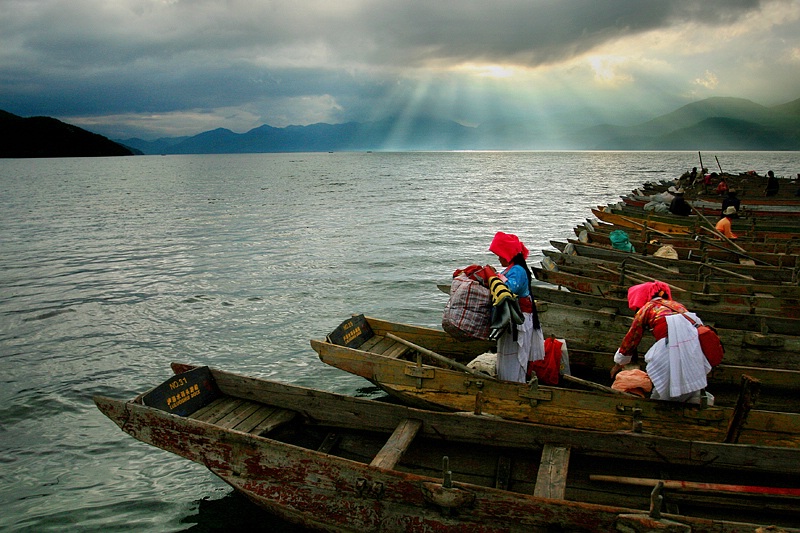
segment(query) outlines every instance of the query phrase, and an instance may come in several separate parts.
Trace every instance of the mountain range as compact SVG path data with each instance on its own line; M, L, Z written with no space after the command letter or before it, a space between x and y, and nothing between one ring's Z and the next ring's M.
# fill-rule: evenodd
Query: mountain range
M375 122L334 124L317 124L280 128L264 125L241 134L222 128L204 132L191 137L167 138L150 141L134 138L117 140L122 144L149 154L252 153L267 152L398 150L540 150L544 149L607 150L765 150L793 151L800 150L800 99L778 106L766 107L742 98L716 97L689 104L667 114L637 125L623 126L604 124L588 128L553 131L548 125L531 123L493 123L470 127L451 121L428 118L401 120L394 117Z
M453 121L424 117L412 119L388 118L373 122L277 127L263 125L241 134L221 128L186 137L169 137L150 141L137 138L112 140L48 117L22 118L0 110L0 133L5 140L0 149L0 157L37 157L149 154L193 154L350 151L522 150L665 150L800 151L800 99L778 106L766 107L745 99L728 97L715 97L692 103L643 123L627 126L600 124L589 128L562 124L554 129L550 124L496 121L475 126L466 126Z

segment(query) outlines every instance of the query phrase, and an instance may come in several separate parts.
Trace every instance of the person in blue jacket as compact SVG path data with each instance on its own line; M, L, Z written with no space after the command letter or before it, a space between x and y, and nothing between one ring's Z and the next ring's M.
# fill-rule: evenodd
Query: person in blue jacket
M497 275L504 286L515 296L524 319L522 324L512 326L504 331L497 341L497 371L499 379L525 383L528 370L528 362L544 359L544 338L530 289L532 273L526 262L529 252L516 235L497 231L488 250L497 255L503 268Z

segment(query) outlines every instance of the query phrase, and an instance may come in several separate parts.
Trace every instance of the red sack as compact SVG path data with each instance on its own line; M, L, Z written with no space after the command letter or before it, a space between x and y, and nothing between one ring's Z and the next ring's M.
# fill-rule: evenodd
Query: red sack
M704 325L696 325L699 340L703 353L712 367L715 367L721 363L724 355L724 348L716 332L712 327Z
M561 347L563 343L553 337L549 337L544 341L545 355L544 360L532 361L528 362L528 380L535 373L539 382L549 385L557 385L559 381L560 370L562 355Z

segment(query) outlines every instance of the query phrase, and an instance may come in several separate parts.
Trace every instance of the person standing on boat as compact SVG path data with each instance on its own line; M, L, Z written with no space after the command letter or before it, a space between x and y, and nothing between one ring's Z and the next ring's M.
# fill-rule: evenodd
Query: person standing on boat
M765 190L765 196L774 196L778 194L779 190L779 183L772 170L768 171L768 177L767 184Z
M737 215L737 209L732 205L725 208L723 212L723 217L716 223L715 228L717 232L732 240L737 239L737 235L732 232L732 224L731 220Z
M651 398L656 399L696 403L700 402L700 395L707 385L706 375L712 368L702 351L696 327L681 314L687 315L698 324L702 324L701 320L678 302L672 301L669 286L659 280L633 286L628 289L629 307L637 312L629 329L614 357L615 364L611 371L612 379L631 362L646 330L652 331L656 341L645 355L646 372L653 384Z
M532 273L526 262L529 252L516 235L497 231L488 250L497 255L503 268L497 275L511 293L516 296L524 318L523 323L504 332L497 340L497 374L499 379L525 383L529 362L544 359L544 338L535 305L530 290Z

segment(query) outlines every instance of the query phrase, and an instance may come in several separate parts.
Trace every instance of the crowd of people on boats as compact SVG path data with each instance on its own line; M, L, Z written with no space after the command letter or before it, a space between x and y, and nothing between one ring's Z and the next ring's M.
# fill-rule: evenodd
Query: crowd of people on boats
M635 313L631 326L614 355L610 376L614 382L613 388L657 399L696 402L713 402L713 396L705 392L707 374L712 367L702 349L697 330L702 320L680 303L672 299L669 285L660 281L652 281L632 286L628 291L628 305ZM530 251L515 234L497 231L488 249L498 257L501 268L484 267L482 281L490 291L492 304L490 339L497 342L495 366L496 376L502 380L523 383L531 379L549 354L532 294L532 272L526 262ZM695 167L666 190L650 196L650 202L668 206L666 210L677 216L689 216L696 210L686 198L687 188L718 196L721 200L721 212L715 228L721 238L733 240L738 238L732 230L732 221L740 215L741 203L737 190L726 177ZM636 252L623 231L616 231L610 238L613 248L632 253ZM763 194L768 197L778 194L780 186L774 172L769 170ZM641 358L637 347L648 330L656 341ZM745 181L734 180L737 185Z
M666 283L655 281L632 286L628 292L629 307L637 313L615 356L611 376L615 388L656 399L695 402L699 403L706 386L706 375L711 369L700 345L695 324L702 324L700 318L671 297L670 287ZM516 235L500 231L495 234L488 249L498 257L501 268L497 269L488 265L479 269L477 280L491 293L490 340L496 341L495 374L499 380L521 383L544 377L540 374L553 365L545 362L546 358L561 357L560 345L556 355L548 351L532 293L532 273L526 261L529 255L528 249ZM656 341L643 357L639 357L638 347L646 331L652 332ZM713 403L713 396L705 393L704 401ZM544 378L543 383L553 383ZM557 372L559 360L555 364Z

